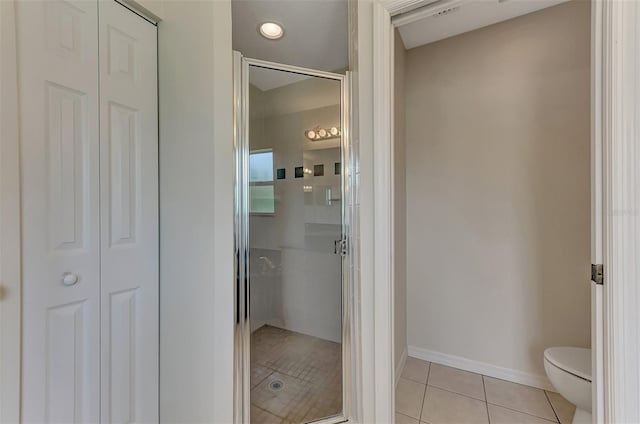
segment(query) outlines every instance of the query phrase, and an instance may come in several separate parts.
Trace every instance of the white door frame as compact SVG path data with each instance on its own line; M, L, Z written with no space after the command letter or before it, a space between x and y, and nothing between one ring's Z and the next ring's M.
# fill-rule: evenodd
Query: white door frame
M599 412L605 422L640 422L640 268L640 179L640 64L640 3L636 1L595 0L594 10L600 24L599 57L596 63L596 72L601 73L595 89L600 91L601 101L595 118L600 127L595 137L600 139L602 198L602 247L601 251L604 267L603 308L603 380L602 384L603 412Z
M602 55L602 3L593 0L591 14L591 176L591 264L603 264L602 213L602 196L603 192L602 179ZM604 352L603 331L603 286L591 281L591 336L592 358L592 422L597 423L604 422L604 391L603 356Z
M640 65L635 65L640 59L640 3L632 1L606 0L592 0L592 260L597 264L604 264L604 286L592 284L592 335L594 376L593 393L593 422L640 422L640 271L637 267L640 249L640 181L640 118L634 111L640 109ZM363 182L361 207L375 206L373 221L375 248L370 262L365 256L365 229L363 224L362 235L363 249L362 270L363 286L369 269L373 272L374 298L372 305L376 318L374 327L375 343L373 358L375 365L372 375L376 390L372 398L363 397L365 418L368 406L375 406L375 420L380 422L393 420L394 410L392 377L393 373L392 330L393 314L393 282L389 271L392 267L391 223L393 190L392 113L390 102L393 97L393 28L391 16L429 4L434 0L358 0L359 8L358 49L360 70L358 77L360 109L360 137L364 142L370 134L372 142L371 170L366 170L366 150L362 147L362 182L368 171L373 173L374 188L369 192ZM373 109L367 110L363 104L368 99L373 99ZM372 66L372 71L365 70L362 64Z
M0 1L0 382L0 423L16 423L20 420L21 314L21 216L19 139L18 122L18 92L17 88L15 8L13 1Z
M394 423L394 399L395 395L393 314L392 249L392 191L393 159L392 120L393 42L393 34L389 14L378 0L354 0L357 4L357 30L355 35L356 55L352 63L354 79L354 118L353 144L359 151L360 164L355 170L359 181L359 231L360 253L360 296L361 384L362 390L357 423Z

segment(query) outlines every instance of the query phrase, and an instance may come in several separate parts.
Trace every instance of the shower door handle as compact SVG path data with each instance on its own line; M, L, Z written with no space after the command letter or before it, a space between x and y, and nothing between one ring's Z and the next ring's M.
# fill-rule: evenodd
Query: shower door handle
M343 257L347 255L348 254L347 243L346 239L340 239L334 241L334 253Z

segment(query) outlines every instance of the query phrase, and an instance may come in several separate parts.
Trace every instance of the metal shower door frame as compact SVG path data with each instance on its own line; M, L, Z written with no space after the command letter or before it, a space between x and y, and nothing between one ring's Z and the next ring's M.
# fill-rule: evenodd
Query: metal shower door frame
M342 256L342 378L343 408L340 414L318 420L313 423L331 424L352 421L356 413L357 396L359 384L358 349L353 337L357 328L355 321L357 304L354 300L354 260L357 246L352 237L356 222L356 204L357 180L355 176L357 161L356 153L351 147L351 106L350 102L351 88L351 72L344 75L243 57L241 53L234 51L234 114L235 198L234 206L235 272L234 385L234 423L250 423L250 318L249 237L249 77L250 66L340 81L341 87L341 176L342 198L341 206L342 224L342 239L346 241L346 255Z

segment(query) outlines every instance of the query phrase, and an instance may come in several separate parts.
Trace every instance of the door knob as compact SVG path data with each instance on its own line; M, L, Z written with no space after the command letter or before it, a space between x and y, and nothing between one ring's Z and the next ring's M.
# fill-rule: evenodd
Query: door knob
M70 286L75 284L77 283L79 279L77 275L69 272L65 272L62 276L62 284L66 286Z

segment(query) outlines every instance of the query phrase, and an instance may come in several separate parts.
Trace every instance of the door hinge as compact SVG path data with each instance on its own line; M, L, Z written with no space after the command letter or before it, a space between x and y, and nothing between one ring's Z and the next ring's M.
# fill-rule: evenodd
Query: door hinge
M592 264L591 267L591 280L597 284L602 285L604 284L604 279L603 264Z
M343 257L347 255L348 253L348 247L347 240L345 239L341 239L339 240L335 240L334 243L334 254L338 254Z

